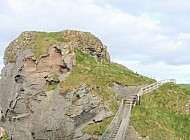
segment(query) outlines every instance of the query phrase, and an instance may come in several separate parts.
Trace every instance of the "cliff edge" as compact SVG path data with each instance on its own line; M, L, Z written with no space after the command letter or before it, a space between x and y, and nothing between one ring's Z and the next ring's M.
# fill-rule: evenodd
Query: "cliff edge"
M81 50L85 53L97 58L107 61L111 60L107 52L106 48L99 39L90 33L77 31L68 31L64 31L55 33L35 32L24 32L16 39L12 42L10 44L6 50L4 60L5 66L2 71L2 76L3 82L1 88L1 92L0 97L2 110L2 125L9 133L11 138L17 140L28 139L26 140L35 139L72 139L76 133L74 132L79 130L82 123L86 122L91 118L95 116L99 110L97 107L100 102L99 98L92 95L86 84L81 85L76 91L72 92L66 96L60 95L60 87L56 86L69 75L76 63L75 60L75 49ZM80 103L77 105L72 105L72 99L74 95L80 95ZM108 116L112 114L112 112L108 110ZM80 120L80 115L83 116Z
M109 87L115 84L123 86L147 84L152 82L153 80L135 73L119 65L110 62L110 58L105 45L96 37L90 33L70 30L52 33L40 32L24 32L8 46L5 52L4 61L5 66L2 71L2 82L0 88L0 106L1 111L0 118L1 120L0 125L8 132L9 136L12 140L66 140L77 139L75 140L94 139L98 139L105 130L111 121L118 108L118 104L121 100L121 95L111 90ZM124 90L123 93L127 94Z

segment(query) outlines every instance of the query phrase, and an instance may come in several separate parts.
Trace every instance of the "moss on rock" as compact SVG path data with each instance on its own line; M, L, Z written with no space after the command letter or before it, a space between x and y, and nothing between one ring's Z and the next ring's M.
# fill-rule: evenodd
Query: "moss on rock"
M20 36L9 44L5 51L5 56L4 56L6 63L10 62L11 63L15 62L16 54L21 52L26 49L31 49L36 59L38 59L43 55L47 53L49 47L53 45L53 44L62 43L66 43L69 45L74 46L85 52L96 52L91 54L97 57L101 56L103 59L103 57L107 60L109 60L109 55L107 52L106 48L99 39L90 33L89 32L85 32L70 30L64 30L66 31L54 32L46 32L28 31L21 33ZM105 53L101 53L103 48ZM95 47L93 46L98 46L97 51Z

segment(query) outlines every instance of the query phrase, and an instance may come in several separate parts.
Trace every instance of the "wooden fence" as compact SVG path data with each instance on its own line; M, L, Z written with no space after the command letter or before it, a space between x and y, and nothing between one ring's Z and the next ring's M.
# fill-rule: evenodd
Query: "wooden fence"
M101 140L109 140L114 139L115 140L124 140L126 136L126 135L130 120L132 106L135 106L137 102L139 102L141 96L145 94L149 93L155 90L161 86L166 83L176 83L176 80L174 79L165 79L146 86L141 88L137 93L136 96L135 100L131 100L130 103L130 104L123 103L125 102L125 99L122 99L122 101L119 106L119 108L115 116L110 124L102 135L100 139ZM118 122L121 122L118 130L116 131L117 125L120 123ZM113 138L113 135L115 132L117 133Z

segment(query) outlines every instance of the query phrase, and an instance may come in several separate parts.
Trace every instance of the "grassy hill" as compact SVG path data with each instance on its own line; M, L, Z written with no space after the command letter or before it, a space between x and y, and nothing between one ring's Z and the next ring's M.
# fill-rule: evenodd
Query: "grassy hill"
M187 114L186 109L186 104L190 97L190 86L169 84L166 84L154 92L143 96L141 99L141 105L133 108L132 112L131 123L142 136L148 136L154 140L190 140L190 114ZM119 84L123 86L127 86L149 84L155 82L155 80L149 78L135 73L133 71L129 70L118 64L112 63L113 62L102 61L75 49L76 57L76 65L73 69L70 75L63 81L59 85L61 89L61 94L63 95L77 88L85 83L90 87L94 95L99 95L102 99L102 103L108 105L111 110L115 113L118 109L117 102L117 98L114 92L107 88L115 83ZM39 59L41 55L46 54L49 47L50 46L57 43L64 42L68 44L68 45L73 43L66 36L65 38L64 32L44 33L46 32L23 32L19 38L18 38L9 45L5 52L5 60L8 62L15 62L15 51L21 51L25 49L31 49L37 59ZM85 127L84 131L90 133L102 134L111 121L113 117L107 118L98 124L89 125ZM53 85L46 90L52 90L56 88L57 84ZM73 102L78 99L74 98ZM54 77L57 77L56 72ZM0 78L0 85L2 81Z
M79 51L76 46L75 50L76 56L76 66L72 70L69 76L64 80L59 83L52 84L47 86L46 90L54 90L59 85L61 89L60 94L64 95L71 91L76 89L85 83L88 85L95 96L98 95L102 98L102 104L106 105L115 114L118 108L117 101L119 98L115 93L108 88L115 83L119 84L123 86L137 85L148 84L153 83L155 80L149 78L135 73L120 65L115 63L100 60L93 57L80 51ZM47 53L49 47L55 44L59 44L63 42L69 46L76 45L77 43L75 39L73 39L75 35L79 35L78 38L82 41L77 45L82 45L86 44L88 45L92 45L94 41L97 41L95 36L87 32L84 33L76 31L73 31L73 34L70 34L70 31L65 30L60 32L35 32L37 31L24 32L16 39L9 44L5 51L5 57L6 63L14 63L16 60L16 53L21 52L26 49L30 49L38 61L41 57L41 56ZM107 118L101 123L97 125L89 126L85 129L86 132L95 133L99 133L99 134L103 133L106 128L112 119L113 115L111 118ZM55 72L56 73L52 73L53 79L57 79L59 75ZM77 98L77 97L73 99L73 104Z
M141 104L133 109L132 111L131 122L132 124L139 133L143 136L148 136L153 140L189 140L190 138L190 114L188 114L187 109L188 109L186 105L188 101L189 99L190 101L190 87L183 85L167 84L153 92L142 96L141 100Z
M161 87L155 91L146 95L141 98L141 105L133 108L132 113L131 122L139 133L143 136L148 136L154 140L189 140L190 136L190 115L185 111L187 110L186 105L187 102L190 97L190 87L185 85L166 84ZM120 84L124 86L137 85L149 84L154 82L154 80L135 73L130 70L128 70L121 66L117 64L108 62L102 62L76 49L76 58L77 64L72 72L61 84L62 90L62 94L66 93L66 91L76 88L83 83L87 83L92 88L94 84L99 86L98 90L94 88L94 93L100 95L105 101L113 101L110 107L115 113L117 109L113 96L115 96L113 92L108 89L108 86L112 86L114 82ZM107 118L101 123L97 125L90 125L85 127L85 131L91 133L97 133L102 134L113 118Z
M125 68L121 65L118 64L105 61L102 61L98 59L96 59L89 55L84 53L82 51L75 49L76 55L76 65L72 72L61 84L62 89L62 93L63 93L68 90L73 90L71 89L76 88L79 86L84 83L86 83L90 86L97 85L101 86L98 88L103 91L100 92L104 94L103 90L107 89L109 85L110 86L114 84L112 83L117 83L124 86L135 85L149 84L154 82L155 80L149 78L135 73L132 71Z
M69 76L63 81L59 84L62 89L61 94L66 94L67 92L77 88L84 83L88 84L88 85L96 96L97 93L102 99L102 103L104 104L108 104L109 107L115 114L118 108L116 100L117 98L114 92L107 88L115 83L117 83L124 86L135 85L149 84L155 82L155 80L149 78L135 73L130 70L129 70L118 64L99 60L96 59L91 56L84 53L76 49L76 65ZM107 118L100 123L98 124L87 125L84 129L85 132L93 134L102 134L113 118L113 116L109 118ZM93 88L95 84L98 88Z
M7 62L15 62L15 55L14 57L15 50L18 50L31 49L34 54L34 56L38 59L42 54L46 53L48 48L53 44L61 42L68 42L68 40L65 40L62 36L63 32L49 32L51 33L45 32L41 32L31 31L29 32L25 32L21 33L21 34L16 40L12 41L6 49L5 52L5 57ZM20 46L16 48L15 46Z

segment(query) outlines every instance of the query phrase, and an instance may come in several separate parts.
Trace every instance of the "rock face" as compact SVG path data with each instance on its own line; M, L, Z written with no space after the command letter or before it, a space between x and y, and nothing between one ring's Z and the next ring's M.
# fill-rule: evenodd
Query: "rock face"
M38 32L24 32L16 39L12 42L10 44L6 50L5 53L5 63L11 62L15 62L18 56L21 53L28 48L32 50L33 54L37 57L41 57L42 55L40 54L45 54L50 46L53 46L59 48L61 53L68 55L72 55L74 48L76 48L82 51L95 57L95 58L99 58L108 61L110 61L110 57L107 51L107 47L104 45L102 43L99 39L90 33L88 32L84 32L69 30L64 30L66 31L52 33ZM72 60L67 58L66 60Z
M110 61L109 55L105 47L98 38L89 33L76 31L65 31L58 33L59 37L55 39L54 33L45 38L39 39L42 33L32 32L23 32L17 39L13 41L7 49L5 55L5 66L2 71L2 84L0 87L0 93L1 125L9 134L12 140L54 140L89 139L90 135L83 133L84 126L90 123L98 122L107 117L108 117L114 114L105 106L101 104L101 98L97 95L93 95L90 88L85 84L81 85L77 90L74 90L64 95L60 95L60 91L59 82L69 75L75 65L75 49L78 49L95 57L106 61ZM49 41L52 41L46 45L47 49L43 52L40 47L36 48L35 43L40 40L43 41L42 46ZM64 42L59 40L64 39Z

